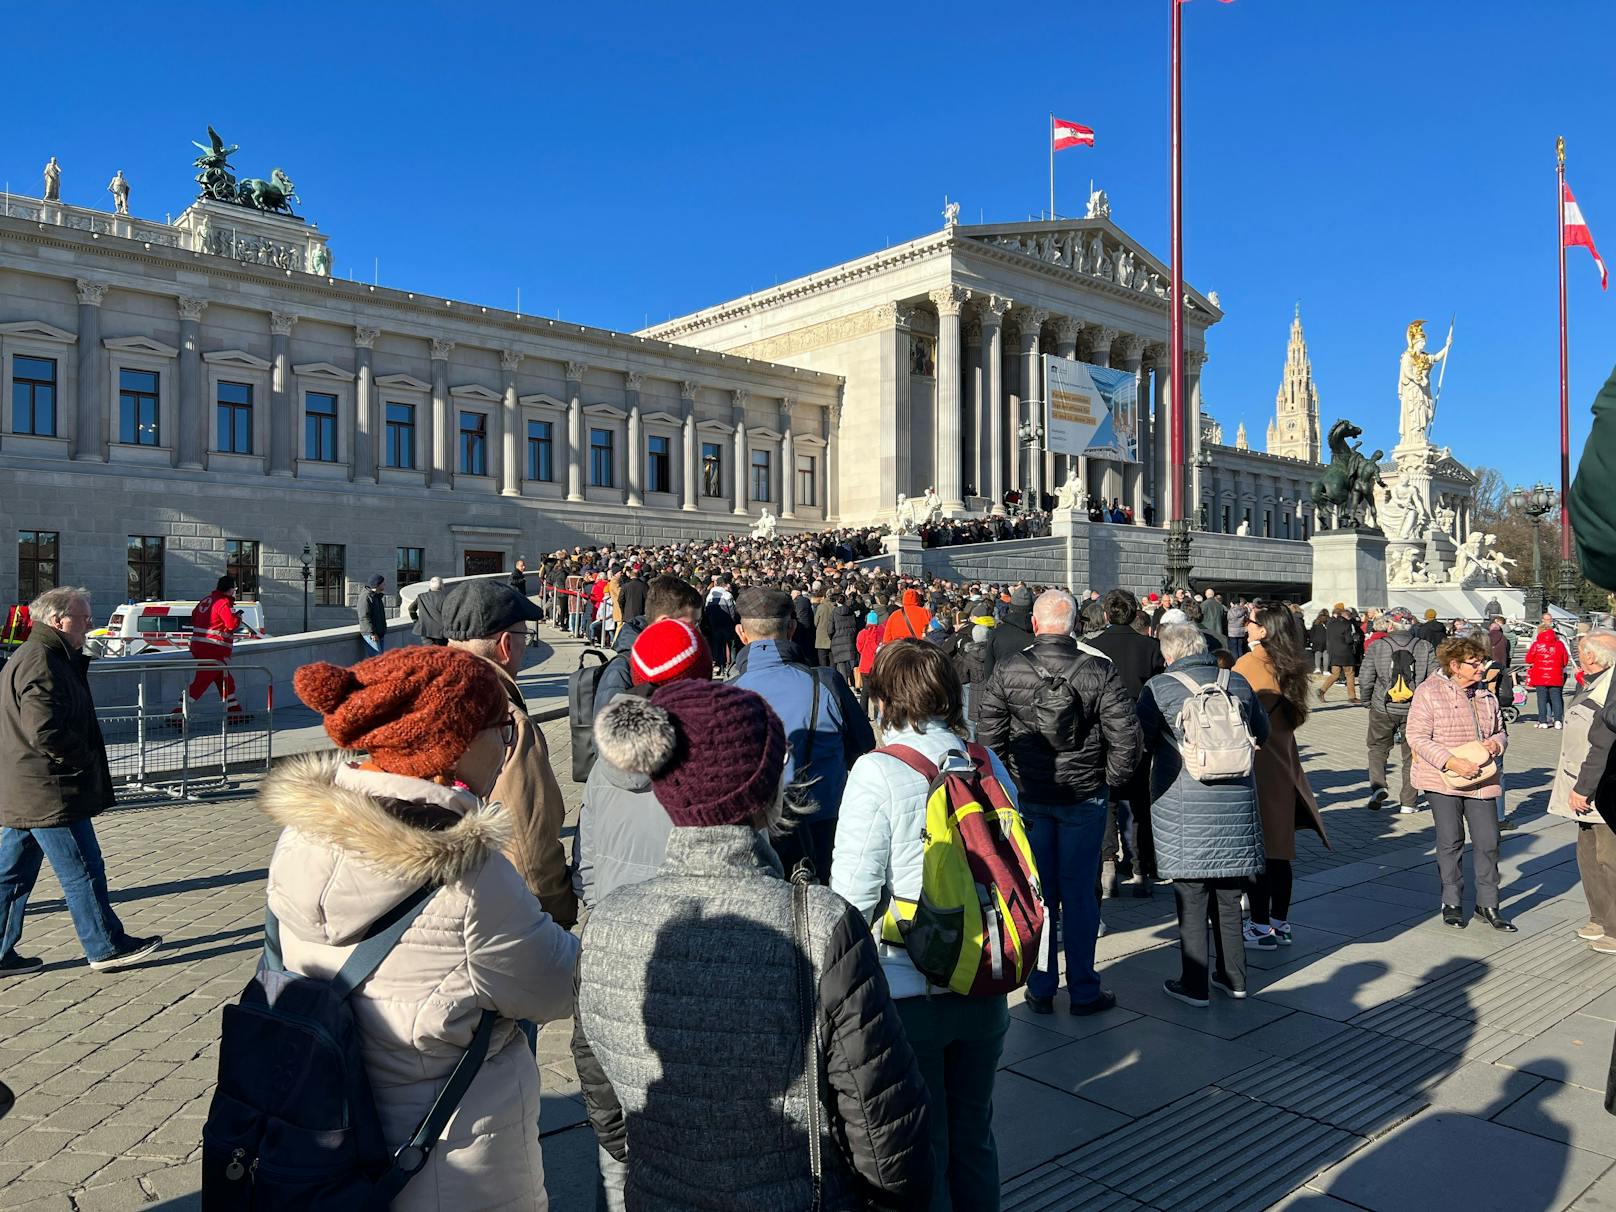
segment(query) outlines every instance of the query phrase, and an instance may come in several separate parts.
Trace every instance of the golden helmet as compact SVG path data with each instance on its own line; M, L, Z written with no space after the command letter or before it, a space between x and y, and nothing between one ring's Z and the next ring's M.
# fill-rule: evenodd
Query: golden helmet
M1416 319L1407 327L1407 342L1412 345L1416 337L1425 337L1424 328L1425 321L1422 319Z

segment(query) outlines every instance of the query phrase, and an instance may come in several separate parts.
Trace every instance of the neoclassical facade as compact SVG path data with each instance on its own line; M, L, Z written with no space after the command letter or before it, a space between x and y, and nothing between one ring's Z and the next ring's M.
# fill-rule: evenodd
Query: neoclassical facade
M898 496L936 488L948 512L989 509L1009 492L1052 492L1074 469L1093 494L1131 504L1136 518L1161 517L1167 460L1168 350L1168 269L1112 222L1106 212L1088 219L967 226L949 220L941 230L854 261L643 330L647 337L827 372L845 379L840 455L840 503L845 521L862 522L890 516ZM1042 358L1045 353L1133 371L1139 378L1142 459L1136 464L1053 456L1022 441L1021 426L1042 413ZM1222 314L1209 298L1190 289L1186 309L1188 432L1195 436L1207 330Z
M767 508L788 528L818 528L837 518L840 378L830 373L333 278L324 236L309 224L222 203L198 203L171 225L12 195L0 216L0 367L11 401L0 417L0 507L16 537L16 559L0 559L0 597L15 602L50 582L90 585L100 614L126 597L197 597L227 568L256 584L274 630L284 631L302 601L302 553L309 551L311 623L349 619L355 587L380 572L393 593L400 579L510 567L516 557L575 543L689 538L743 532Z

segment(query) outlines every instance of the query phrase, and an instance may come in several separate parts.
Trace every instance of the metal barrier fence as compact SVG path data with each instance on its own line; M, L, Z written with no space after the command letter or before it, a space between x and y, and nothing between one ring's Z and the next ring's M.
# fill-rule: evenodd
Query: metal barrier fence
M266 774L273 756L273 685L270 667L201 660L140 660L125 659L92 662L89 673L115 788L120 791L164 795L180 800L236 789L244 778ZM232 683L239 710L227 711L223 690ZM201 685L200 697L193 699L189 689Z

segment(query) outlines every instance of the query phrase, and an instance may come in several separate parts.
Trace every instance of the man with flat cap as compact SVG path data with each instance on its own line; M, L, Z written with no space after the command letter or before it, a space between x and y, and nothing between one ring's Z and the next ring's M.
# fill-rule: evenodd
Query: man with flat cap
M796 624L790 594L773 588L749 587L738 594L739 637L745 647L737 659L734 685L762 695L783 723L789 746L785 777L789 788L786 814L787 832L770 839L788 875L806 859L819 883L828 882L837 818L848 771L856 759L876 746L871 725L843 677L832 668L811 667L792 642Z
M505 583L487 579L463 580L446 594L442 608L442 628L449 645L482 658L495 667L511 705L515 728L514 744L490 797L511 813L515 828L506 854L544 909L563 927L570 928L577 922L578 908L560 839L565 807L541 731L532 724L515 677L528 653L530 624L543 618L539 607Z

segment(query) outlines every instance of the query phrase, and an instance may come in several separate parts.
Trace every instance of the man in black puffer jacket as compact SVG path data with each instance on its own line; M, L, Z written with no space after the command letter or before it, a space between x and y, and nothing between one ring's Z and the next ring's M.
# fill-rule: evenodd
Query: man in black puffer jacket
M1003 618L993 630L987 657L986 673L990 678L998 661L1020 651L1032 643L1031 617L1033 602L1031 590L1024 585L1018 585L1011 593L1009 603Z
M1057 915L1064 915L1063 935L1071 1013L1087 1014L1112 1008L1116 997L1101 986L1093 965L1100 911L1094 892L1107 816L1108 788L1128 786L1140 756L1135 709L1117 669L1109 660L1082 652L1072 634L1078 608L1070 594L1053 589L1040 596L1031 611L1034 640L1024 650L997 660L982 690L977 739L1001 757L1020 791L1019 803L1041 877L1053 937ZM1036 1013L1051 1013L1059 976L1052 949L1043 954L1028 980L1026 1005Z

